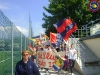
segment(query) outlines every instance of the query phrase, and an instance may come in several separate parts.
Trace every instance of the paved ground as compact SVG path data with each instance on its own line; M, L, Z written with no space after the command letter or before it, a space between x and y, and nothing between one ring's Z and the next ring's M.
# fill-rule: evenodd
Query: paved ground
M63 70L58 73L57 71L51 70L50 69L47 73L45 69L40 69L39 67L39 70L41 74L42 75L82 75L80 74L74 70L73 73L68 73L70 72L66 71ZM37 65L37 67L38 67L38 66Z
M46 71L44 70L40 70L41 74L42 75L82 75L78 73L79 72L73 71L73 73L69 73L68 71L63 71L62 69L62 71L58 73L57 71L53 71L49 70L50 71L46 73Z

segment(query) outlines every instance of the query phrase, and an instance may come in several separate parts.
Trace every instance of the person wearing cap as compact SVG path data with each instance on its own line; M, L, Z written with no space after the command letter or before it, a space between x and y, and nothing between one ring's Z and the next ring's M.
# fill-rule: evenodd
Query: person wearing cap
M21 60L16 64L15 71L15 75L40 75L39 69L38 69L36 65L29 57L29 51L27 50L23 50L22 53L22 60Z

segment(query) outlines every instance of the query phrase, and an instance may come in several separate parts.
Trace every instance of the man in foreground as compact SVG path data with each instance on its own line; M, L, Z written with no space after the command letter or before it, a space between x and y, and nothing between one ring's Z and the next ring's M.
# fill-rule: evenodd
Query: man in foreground
M29 51L27 50L23 50L22 53L22 60L19 61L16 65L15 71L15 75L40 75L40 73L36 65L29 57Z

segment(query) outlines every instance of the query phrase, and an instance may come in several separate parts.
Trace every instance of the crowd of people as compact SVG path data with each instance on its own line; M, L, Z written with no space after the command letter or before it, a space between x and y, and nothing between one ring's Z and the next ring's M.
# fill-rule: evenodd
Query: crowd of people
M67 44L60 44L59 47L56 47L56 45L34 45L33 49L31 49L30 53L29 50L23 50L22 53L22 60L21 60L16 64L15 71L15 75L40 75L39 69L38 68L34 62L34 59L36 59L36 55L37 51L42 50L48 51L59 52L64 51L65 54L64 57L65 58L69 61L69 67L66 67L66 70L68 70L72 73L73 73L73 69L75 64L75 54L77 54L77 52L74 47L74 44L71 44L70 46Z

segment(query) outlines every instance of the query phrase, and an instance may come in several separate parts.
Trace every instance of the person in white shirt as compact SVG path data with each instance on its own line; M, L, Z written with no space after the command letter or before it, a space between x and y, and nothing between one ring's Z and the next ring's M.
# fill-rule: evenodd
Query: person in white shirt
M75 64L75 54L77 54L77 52L74 47L74 44L71 44L71 48L69 48L68 55L69 62L70 64L69 68L70 68L71 73L73 73L73 69Z

